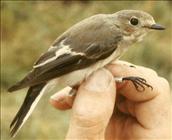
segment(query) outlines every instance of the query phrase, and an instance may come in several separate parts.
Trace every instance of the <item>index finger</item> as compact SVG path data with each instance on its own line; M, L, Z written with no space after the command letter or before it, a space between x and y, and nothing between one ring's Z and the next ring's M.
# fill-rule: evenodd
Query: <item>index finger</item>
M144 78L147 82L147 83L153 87L153 89L146 87L145 86L145 90L142 92L137 91L135 87L131 81L128 81L121 83L116 84L122 88L118 89L118 92L127 98L132 101L142 101L149 100L158 95L160 90L161 90L159 86L159 78L156 73L156 72L148 68L143 67L139 66L136 66L136 64L133 68L133 64L127 63L128 62L119 61L118 62L111 64L107 66L108 70L110 70L114 77L125 77L134 76Z

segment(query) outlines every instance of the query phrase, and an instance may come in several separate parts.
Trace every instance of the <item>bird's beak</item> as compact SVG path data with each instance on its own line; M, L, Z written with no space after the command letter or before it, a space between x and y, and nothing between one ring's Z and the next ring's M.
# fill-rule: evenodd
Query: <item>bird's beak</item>
M165 27L159 24L154 24L150 26L149 29L160 30L165 30Z

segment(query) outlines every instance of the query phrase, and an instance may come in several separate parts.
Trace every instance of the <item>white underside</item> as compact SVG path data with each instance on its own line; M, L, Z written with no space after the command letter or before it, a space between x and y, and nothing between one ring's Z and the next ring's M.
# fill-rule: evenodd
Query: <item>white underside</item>
M117 60L121 55L122 54L126 51L127 48L125 47L121 47L121 46L117 48L112 55L105 59L100 61L93 65L87 68L75 71L60 77L56 79L51 80L48 84L54 85L55 88L56 86L60 85L60 87L73 86L79 84L84 80L88 78L88 76L92 74L94 72L108 64L115 60Z

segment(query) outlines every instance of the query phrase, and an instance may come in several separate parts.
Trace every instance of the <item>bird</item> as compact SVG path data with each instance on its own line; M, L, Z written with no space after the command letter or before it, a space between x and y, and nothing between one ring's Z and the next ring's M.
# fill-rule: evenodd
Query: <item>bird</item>
M113 61L119 59L121 55L125 53L128 48L133 44L142 40L145 35L152 30L163 30L166 28L161 25L156 23L153 17L148 13L143 11L137 10L121 10L111 14L97 14L82 20L71 27L59 36L52 44L46 52L42 54L34 64L31 71L20 81L15 84L8 89L9 92L11 92L25 88L29 87L24 101L16 115L10 125L10 136L15 137L17 133L21 128L33 111L38 102L44 93L50 89L54 89L59 85L63 85L64 88L61 90L65 89L71 94L76 92L76 87L79 85L98 69L102 68ZM143 91L146 87L150 87L152 90L152 86L148 84L146 80L140 77L129 76L131 77L114 77L115 82L122 82L126 80L130 80L138 91Z

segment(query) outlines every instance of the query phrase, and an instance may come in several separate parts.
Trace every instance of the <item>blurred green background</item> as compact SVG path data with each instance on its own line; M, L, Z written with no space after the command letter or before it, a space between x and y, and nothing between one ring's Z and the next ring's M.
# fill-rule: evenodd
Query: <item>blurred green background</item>
M59 35L72 25L85 18L98 13L113 13L122 9L136 9L146 11L153 15L156 21L167 27L166 31L159 31L150 33L142 42L134 45L130 49L122 58L123 59L136 64L145 66L156 70L158 74L168 79L169 83L172 83L172 14L172 3L168 1L112 1L87 1L83 2L79 1L37 1L29 2L1 1L1 139L6 140L10 139L9 134L9 125L22 102L26 92L26 88L15 93L10 94L6 92L7 87L19 80L30 70L35 60L39 57L42 52L46 51L51 44L56 38ZM68 126L70 114L70 111L57 111L49 105L48 100L50 95L45 95L46 97L42 99L32 115L24 126L14 140L49 140L54 139L59 140L64 139Z

